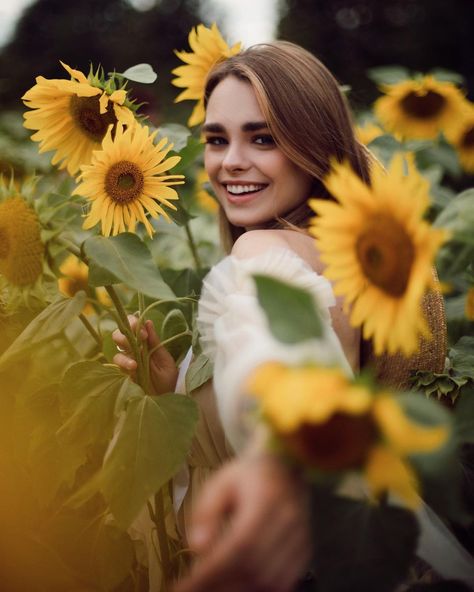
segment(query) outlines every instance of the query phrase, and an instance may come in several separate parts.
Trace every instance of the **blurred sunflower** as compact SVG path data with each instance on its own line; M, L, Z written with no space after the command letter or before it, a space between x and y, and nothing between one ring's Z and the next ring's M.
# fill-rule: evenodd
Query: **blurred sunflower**
M456 125L457 119L464 108L465 100L463 94L453 83L436 80L433 76L423 76L422 78L406 80L392 85L381 85L381 90L387 94L377 99L374 105L374 112L377 117L390 132L399 134L405 138L422 138L431 139L436 137L440 131L447 133Z
M186 64L171 71L178 77L172 80L172 84L180 88L185 88L174 101L193 100L198 101L188 121L188 126L196 126L205 120L204 99L204 87L207 76L215 64L240 52L242 44L238 43L231 47L226 43L215 23L208 29L202 24L191 30L188 39L192 52L175 51L177 57Z
M66 296L73 297L78 291L84 291L93 297L96 297L99 302L106 306L111 306L111 301L105 289L105 288L94 288L89 285L88 277L89 269L87 265L75 256L71 254L64 260L59 269L62 275L58 280L59 291ZM94 314L95 312L94 308L89 301L84 308L83 313L87 315Z
M163 138L155 145L153 141L158 131L150 134L148 127L138 125L125 129L118 123L114 138L110 127L102 143L102 149L94 152L91 164L81 167L81 172L75 193L88 199L93 203L83 226L87 230L100 222L102 234L106 236L115 235L124 231L135 232L136 222L143 222L150 238L155 231L146 216L147 212L154 218L161 216L170 221L169 216L162 206L177 210L172 201L178 199L178 193L170 186L184 183L184 175L162 175L181 160L180 156L165 157L172 148L172 144L167 145L167 138Z
M468 291L466 296L465 311L465 315L468 320L474 321L474 287L470 287Z
M0 176L0 292L4 300L5 308L9 313L23 304L30 307L37 303L45 302L44 280L53 277L47 264L45 255L46 249L45 242L42 237L43 227L38 213L35 208L35 201L32 194L36 183L29 178L19 187L13 180L8 184Z
M310 232L316 237L322 260L328 266L323 274L335 282L335 294L344 295L346 311L351 309L350 321L353 326L363 325L363 338L372 339L377 356L385 350L392 354L399 350L407 357L418 350L420 336L429 337L430 333L421 308L421 300L426 290L436 288L432 270L432 263L438 248L448 237L444 230L432 228L422 217L429 204L429 183L416 171L412 160L396 155L387 171L379 167L373 167L370 186L365 184L347 164L334 163L332 170L324 182L329 191L339 202L311 199L309 204L318 215L312 221ZM404 174L404 162L408 168L408 175Z
M372 122L367 122L363 125L358 125L356 128L356 137L362 144L367 145L375 139L385 133L381 127Z
M463 115L457 122L456 126L446 132L446 136L449 142L453 145L457 152L462 166L467 173L474 173L474 104L470 103L466 101L466 109Z
M208 212L213 214L218 211L218 204L216 200L205 188L205 184L209 183L209 177L205 169L200 169L197 174L196 179L196 198L198 203L202 209Z
M391 394L384 392L374 394L366 386L352 382L338 369L312 367L289 367L282 364L269 362L256 369L247 385L247 391L259 400L262 414L288 452L307 467L328 472L337 472L357 469L363 471L374 497L388 490L398 493L411 506L418 504L417 477L405 458L412 454L429 453L441 447L447 441L448 429L445 425L425 426L414 422L407 417L399 403Z
M135 123L134 113L125 104L127 97L125 89L116 90L110 94L101 88L93 85L83 73L61 62L73 80L47 79L41 76L36 78L36 83L22 98L26 106L33 110L24 113L26 129L37 130L30 138L40 143L40 152L54 150L55 154L52 160L53 165L58 164L60 169L66 168L73 177L78 172L81 165L90 163L93 150L98 149L110 125L115 125L119 122L131 126Z

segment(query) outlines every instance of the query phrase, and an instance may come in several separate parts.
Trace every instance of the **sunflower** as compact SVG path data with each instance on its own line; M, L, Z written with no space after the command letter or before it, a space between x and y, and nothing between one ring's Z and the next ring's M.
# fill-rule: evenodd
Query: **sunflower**
M9 185L0 177L0 292L5 300L5 307L9 312L23 304L31 306L36 302L44 301L45 294L43 281L48 274L52 275L47 265L45 255L46 248L42 236L43 227L38 214L34 206L35 202L32 197L32 193L35 183L29 178L20 186L12 180Z
M437 80L432 76L425 76L419 79L409 79L393 85L383 85L379 88L387 94L375 101L374 110L377 117L390 132L399 134L405 138L422 138L431 139L436 137L440 131L448 133L456 123L457 119L464 108L465 102L464 96L458 88L451 83Z
M362 144L367 145L371 143L374 139L384 134L385 133L381 127L372 122L368 122L363 125L356 126L356 137Z
M474 173L474 104L466 101L466 109L463 115L458 121L456 126L445 133L448 140L454 147L457 151L462 166L467 173Z
M110 127L102 143L102 149L94 152L91 164L81 167L81 172L75 193L89 199L93 203L83 226L87 230L100 222L103 235L108 236L127 231L134 232L137 221L143 222L150 238L155 231L146 216L148 212L154 219L162 215L167 221L171 220L162 205L177 210L170 200L178 200L178 193L170 186L184 183L182 175L162 175L180 161L180 156L165 157L172 148L172 144L167 145L167 138L163 138L155 145L153 141L158 131L150 134L148 127L138 125L125 129L119 123L114 138Z
M205 169L201 169L198 173L196 179L196 197L198 202L202 209L208 212L213 214L217 212L218 208L218 204L216 200L205 188L205 184L209 182L209 177Z
M172 80L172 84L180 88L185 88L174 101L193 100L198 101L188 121L189 126L199 125L205 119L204 100L204 89L207 76L215 64L240 52L242 44L238 43L230 48L223 38L215 23L208 29L202 24L191 30L188 39L192 52L175 51L176 55L187 65L177 67L171 72L178 77Z
M121 89L108 94L105 90L92 85L83 73L61 62L73 80L47 79L41 76L36 78L36 83L22 98L26 106L33 110L24 113L26 129L37 130L30 138L40 143L40 152L54 150L55 154L52 160L53 165L58 164L60 169L66 168L71 175L75 175L79 170L81 165L90 163L93 150L98 149L110 125L115 125L119 122L132 126L135 121L133 113L128 107L124 106L127 96L125 90Z
M350 321L353 326L363 325L364 338L373 340L376 355L386 350L391 354L399 350L407 357L418 350L420 336L430 337L430 333L421 308L421 300L426 290L437 288L432 271L432 263L437 250L447 237L447 231L433 228L421 218L429 203L429 184L414 168L413 161L396 154L387 172L380 167L373 167L371 186L364 183L348 165L335 163L324 183L329 191L339 202L313 199L308 203L319 216L313 218L310 232L316 237L322 260L328 266L323 274L335 282L334 290L336 294L345 296L345 309L351 309ZM404 175L404 162L408 168L408 175Z
M474 321L474 287L470 287L468 291L466 296L465 309L465 315L468 320Z
M58 280L59 291L66 296L73 297L78 291L84 291L97 299L102 304L109 307L111 303L105 288L92 288L89 284L88 277L89 271L88 266L74 255L69 255L63 262L60 267L60 271L62 275ZM89 301L84 308L83 313L89 315L95 312L94 308Z
M247 384L247 391L259 400L262 414L277 437L292 456L308 467L325 472L360 470L364 473L373 494L377 496L387 490L395 491L410 505L416 505L418 485L416 475L405 458L412 454L429 453L442 447L448 438L448 430L444 425L426 426L414 422L408 418L394 396L387 392L373 393L365 386L349 380L340 370L310 366L300 367L289 367L279 363L269 362L256 369Z

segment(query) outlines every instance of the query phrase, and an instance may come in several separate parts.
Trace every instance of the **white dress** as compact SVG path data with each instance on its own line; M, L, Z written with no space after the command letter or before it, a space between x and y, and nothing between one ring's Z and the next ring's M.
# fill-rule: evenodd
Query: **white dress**
M248 438L248 432L251 427L246 420L249 401L245 396L244 387L247 379L255 368L266 361L279 361L294 365L311 362L329 366L338 366L350 375L352 371L332 326L329 308L335 305L335 299L330 282L316 272L301 258L290 249L279 247L274 247L257 256L244 259L228 256L215 266L205 278L199 304L197 321L203 352L214 362L214 385L219 413L228 439L237 452L241 449ZM312 295L323 324L323 333L321 337L296 344L283 344L272 335L265 314L259 305L252 275L257 273L268 275L305 289Z

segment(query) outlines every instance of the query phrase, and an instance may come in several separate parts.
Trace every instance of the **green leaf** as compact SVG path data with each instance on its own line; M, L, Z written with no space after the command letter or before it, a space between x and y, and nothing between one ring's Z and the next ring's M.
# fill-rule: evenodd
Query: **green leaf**
M456 405L454 415L454 428L458 438L461 443L469 443L474 444L474 386L472 383L464 387L463 391Z
M66 446L70 447L79 453L86 450L88 446L104 444L111 438L116 421L127 400L144 394L140 387L116 368L104 367L101 363L90 361L83 361L71 366L65 374L60 389L60 405L62 415L65 421L57 433L58 440Z
M210 359L202 353L194 360L193 360L189 367L185 378L186 390L189 394L201 386L210 379L212 378L213 372L213 365Z
M55 515L49 522L47 536L51 545L59 551L64 561L76 570L93 589L112 591L125 580L132 570L134 561L133 543L128 534L118 529L110 515L101 516L87 519L76 513L69 512Z
M271 332L276 338L284 343L298 343L305 340L321 337L322 333L322 327L319 312L310 293L302 289L268 276L262 275L254 275L257 291L258 300L267 318Z
M441 68L435 68L430 71L430 74L436 78L437 80L447 82L451 82L455 84L462 85L465 83L465 78L460 74L447 69Z
M173 299L174 295L170 288L166 285L153 261L151 253L145 244L137 235L130 233L122 233L116 236L108 238L99 236L89 238L83 245L84 250L89 260L89 284L95 286L106 285L103 280L104 269L109 275L109 280L116 278L112 283L122 282L140 292L153 298L162 299Z
M86 292L80 291L72 298L59 297L31 321L0 358L0 369L5 368L14 361L19 359L39 346L45 344L60 334L75 317L80 314L83 309L86 302Z
M196 217L187 210L184 206L181 200L173 202L177 210L169 210L168 213L170 217L173 221L175 223L179 226L185 226L188 222Z
M195 166L196 161L200 157L204 150L204 143L199 140L200 139L193 136L189 136L186 146L179 151L179 155L181 156L181 160L173 169L173 173L180 174L185 172L187 168L191 166ZM174 151L177 151L176 145Z
M376 67L372 68L367 71L367 76L377 84L396 84L411 77L408 69L400 66L384 66L380 67Z
M454 368L460 373L474 378L474 337L468 336L464 336L449 350L449 357Z
M132 81L146 84L150 84L155 82L157 78L157 75L150 64L145 63L141 63L136 65L129 68L119 75Z
M161 327L161 339L166 340L189 330L188 324L184 315L180 309L172 309L166 316ZM166 347L175 360L191 346L191 334L188 335L184 335L172 342L166 345Z
M180 124L173 123L169 123L163 125L158 128L158 136L165 138L165 136L172 145L173 143L173 152L180 153L187 145L189 139L191 135L191 131L186 127Z
M157 397L149 396L131 399L123 418L123 424L114 443L104 462L101 478L102 490L112 512L121 526L125 528L129 526L151 495L155 493L171 478L184 461L190 446L198 416L196 404L188 396L168 394Z
M415 554L418 532L417 521L412 513L399 507L384 505L379 506L363 501L359 501L333 496L314 490L312 501L312 522L314 530L315 564L317 572L318 590L326 592L391 592L405 579Z
M163 269L162 274L163 278L177 296L180 297L195 295L194 296L199 297L202 287L202 281L209 271L209 267L198 271L188 268L186 269Z

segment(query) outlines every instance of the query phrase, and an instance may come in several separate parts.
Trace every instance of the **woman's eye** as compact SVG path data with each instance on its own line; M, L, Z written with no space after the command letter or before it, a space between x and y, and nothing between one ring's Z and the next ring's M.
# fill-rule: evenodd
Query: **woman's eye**
M270 135L261 135L257 136L253 139L254 143L261 145L266 145L270 146L275 144L273 137Z
M214 136L209 136L207 137L206 138L206 144L217 146L222 145L226 143L226 139L222 137Z

